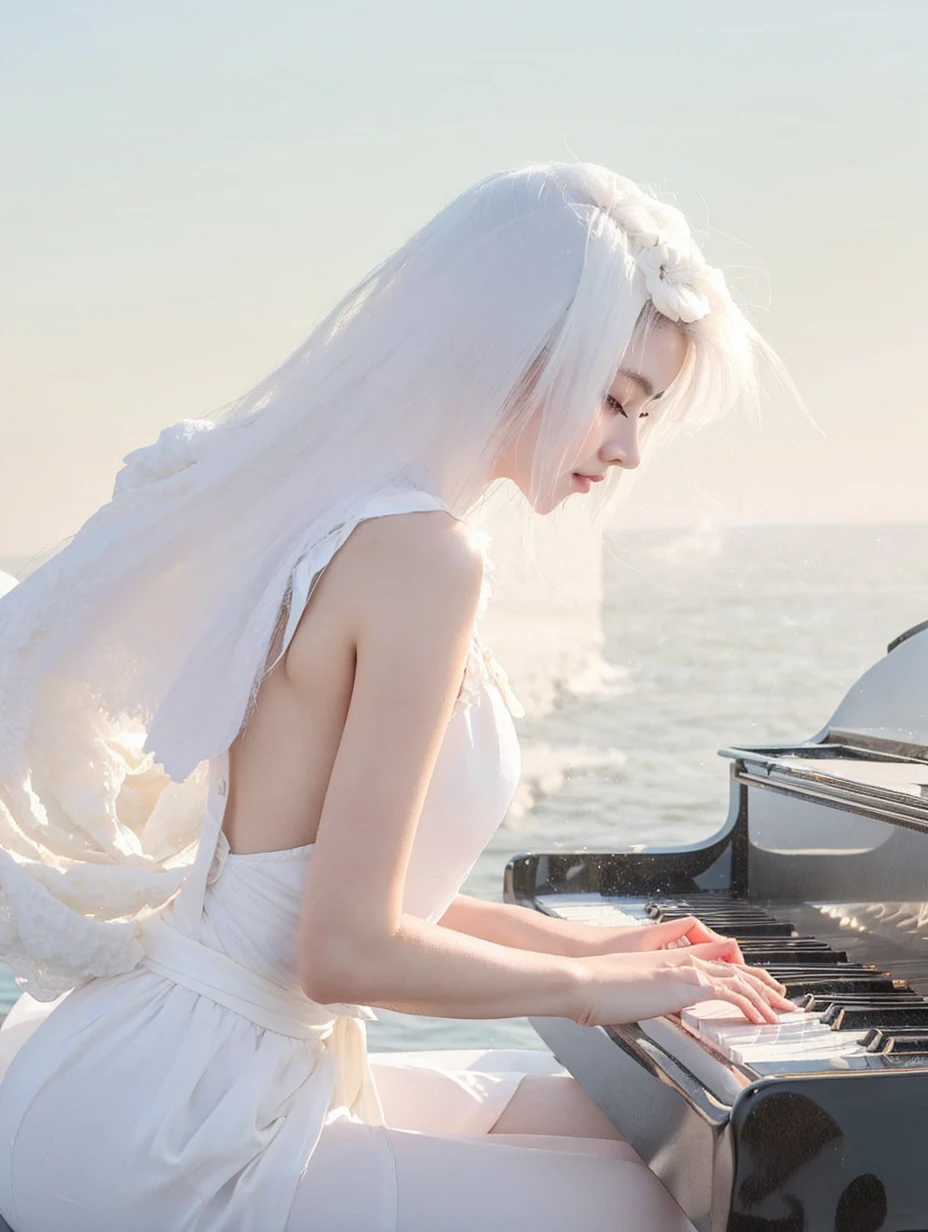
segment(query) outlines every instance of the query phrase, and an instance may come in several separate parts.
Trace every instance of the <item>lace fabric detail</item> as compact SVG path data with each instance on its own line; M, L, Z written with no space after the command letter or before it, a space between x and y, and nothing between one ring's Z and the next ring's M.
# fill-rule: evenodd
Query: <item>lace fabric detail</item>
M105 713L85 685L50 673L40 684L22 762L0 784L0 959L13 970L17 987L40 1001L51 1001L91 977L118 975L135 967L144 952L138 936L139 921L162 908L178 893L194 860L207 783L207 764L202 762L183 783L175 783L143 748L144 726Z
M479 632L479 627L486 613L495 583L497 572L495 564L488 552L493 540L487 533L471 525L469 529L476 540L483 559L483 575L475 622L475 626L467 659L461 688L452 711L453 715L463 712L478 701L483 688L488 683L498 688L508 709L515 717L525 717L525 710L509 684L508 675L495 657L490 647L484 644Z

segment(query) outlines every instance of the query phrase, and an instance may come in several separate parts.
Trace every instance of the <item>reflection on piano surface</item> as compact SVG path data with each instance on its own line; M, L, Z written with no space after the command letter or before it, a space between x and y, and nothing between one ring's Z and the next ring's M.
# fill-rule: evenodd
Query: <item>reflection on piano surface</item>
M666 850L531 853L514 857L506 868L505 899L549 914L601 925L648 924L683 914L697 915L717 931L737 938L748 963L766 968L786 985L799 1010L768 1026L751 1025L730 1003L703 1002L677 1016L614 1027L582 1027L568 1019L532 1019L535 1029L666 1184L700 1232L921 1232L928 1230L928 621L894 640L885 656L856 682L822 733L798 745L724 749L731 762L731 808L724 827L702 845Z

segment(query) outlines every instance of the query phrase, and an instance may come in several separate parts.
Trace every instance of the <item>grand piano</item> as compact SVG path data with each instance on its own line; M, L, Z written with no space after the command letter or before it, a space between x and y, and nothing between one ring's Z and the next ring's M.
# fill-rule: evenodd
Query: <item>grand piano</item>
M924 1232L928 1227L928 620L896 638L882 657L854 684L822 732L798 743L721 749L730 764L730 810L722 829L702 844L670 849L532 852L514 857L505 868L504 899L548 915L603 925L648 924L682 914L696 914L719 932L737 938L748 962L775 973L799 1008L776 1025L752 1028L732 1005L705 1002L679 1015L611 1027L584 1027L567 1018L532 1018L533 1028L654 1170L700 1232Z

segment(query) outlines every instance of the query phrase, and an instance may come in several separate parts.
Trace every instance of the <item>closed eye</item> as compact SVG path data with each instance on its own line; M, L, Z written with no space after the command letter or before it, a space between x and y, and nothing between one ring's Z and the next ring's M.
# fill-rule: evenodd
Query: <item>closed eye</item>
M610 408L627 417L627 413L623 405L612 395L607 393L605 399L606 403ZM639 418L648 417L650 412L646 410L642 410L639 414Z

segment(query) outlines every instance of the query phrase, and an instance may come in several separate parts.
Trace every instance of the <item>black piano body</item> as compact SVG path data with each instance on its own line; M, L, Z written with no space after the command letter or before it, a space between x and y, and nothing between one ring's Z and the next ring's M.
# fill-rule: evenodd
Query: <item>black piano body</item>
M928 996L928 621L891 642L887 654L859 679L821 733L799 744L722 749L730 761L730 811L722 830L702 844L682 848L530 853L514 857L505 868L505 900L550 914L602 923L621 922L619 912L638 920L657 910L761 910L846 955L845 963L887 974L920 998ZM582 1027L570 1019L532 1018L536 1031L667 1186L700 1232L924 1232L928 1227L928 1050L855 1058L864 1068L845 1068L840 1060L798 1066L732 1062L671 1018L617 1027Z

